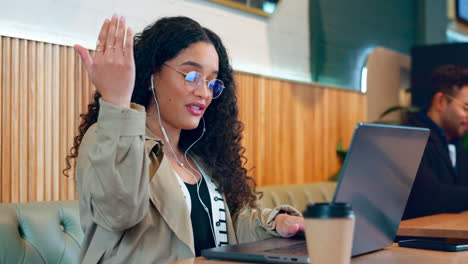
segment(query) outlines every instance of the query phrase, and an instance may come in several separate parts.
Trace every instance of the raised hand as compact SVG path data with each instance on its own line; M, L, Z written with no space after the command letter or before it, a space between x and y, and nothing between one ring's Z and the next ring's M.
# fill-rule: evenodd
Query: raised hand
M97 90L102 96L103 99L112 104L124 107L129 107L135 81L135 65L133 55L133 34L131 29L126 27L126 22L125 18L114 15L110 21L106 19L101 28L95 53L91 56L87 49L79 45L75 45L74 48L79 54L86 67L90 80L95 86Z

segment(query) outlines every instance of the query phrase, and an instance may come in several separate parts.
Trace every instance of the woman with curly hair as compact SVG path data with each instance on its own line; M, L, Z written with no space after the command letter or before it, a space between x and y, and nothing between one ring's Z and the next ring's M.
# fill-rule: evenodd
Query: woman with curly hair
M75 46L97 90L86 114L81 114L82 122L67 161L69 170L72 159L76 159L76 182L79 195L81 223L85 236L81 249L81 262L86 263L161 263L199 256L201 249L264 239L275 236L290 237L303 229L303 220L295 209L287 206L271 209L260 209L256 207L257 194L254 181L243 167L244 150L240 143L242 126L239 120L234 80L226 51L218 36L187 17L164 18L149 26L133 38L131 29L126 27L125 18L114 15L111 20L105 21L99 34L96 51L92 56L80 45Z

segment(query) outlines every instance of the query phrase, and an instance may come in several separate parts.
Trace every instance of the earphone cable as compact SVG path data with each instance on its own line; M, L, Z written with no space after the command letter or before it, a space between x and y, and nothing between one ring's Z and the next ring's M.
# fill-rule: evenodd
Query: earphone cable
M202 138L206 131L205 122L204 118L202 117L203 124L203 128L201 136L193 143L190 145L184 153L184 158L186 162L190 167L194 171L200 176L200 181L198 181L195 175L188 169L184 165L178 158L171 144L163 125L161 121L160 110L159 104L156 97L155 93L153 75L151 75L151 88L154 100L156 104L158 116L158 121L164 136L164 137L168 144L172 153L175 158L177 163L193 177L197 185L197 194L199 201L203 207L204 210L207 214L215 245L216 246L218 245L214 230L211 216L207 207L201 198L199 190L204 177L201 173L197 170L188 162L187 155L188 151Z

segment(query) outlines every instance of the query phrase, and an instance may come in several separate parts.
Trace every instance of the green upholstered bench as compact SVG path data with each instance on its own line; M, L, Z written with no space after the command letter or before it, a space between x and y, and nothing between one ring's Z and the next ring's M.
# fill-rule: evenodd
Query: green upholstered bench
M10 204L0 204L0 264L37 264L35 263L71 264L78 263L79 251L80 245L83 238L83 233L80 225L78 203L77 201L55 201L51 202L22 203Z
M22 203L10 204L0 204L0 264L73 264L78 262L80 247L83 235L79 220L79 212L78 201L55 201L51 202ZM260 207L272 207L283 204L290 204L302 212L308 203L331 201L336 184L331 182L318 183L291 185L258 187L258 190L263 192L263 197L259 202Z
M258 206L262 208L272 208L279 205L290 205L302 212L306 209L307 204L311 203L328 202L332 201L337 182L321 182L317 183L298 184L290 185L266 186L256 188L263 193L263 197L258 202Z

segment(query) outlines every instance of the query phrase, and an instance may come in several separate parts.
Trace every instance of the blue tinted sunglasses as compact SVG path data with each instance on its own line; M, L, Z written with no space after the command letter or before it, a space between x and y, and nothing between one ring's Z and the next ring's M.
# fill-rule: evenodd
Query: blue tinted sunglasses
M189 91L191 92L195 91L201 87L203 83L206 83L207 88L208 87L212 94L211 95L212 99L214 99L218 98L221 94L224 88L224 84L221 80L217 79L214 79L210 81L204 80L199 72L193 71L186 73L172 66L165 63L162 65L164 65L176 71L181 74L185 77L185 82L189 84L189 86L193 87L194 88Z

